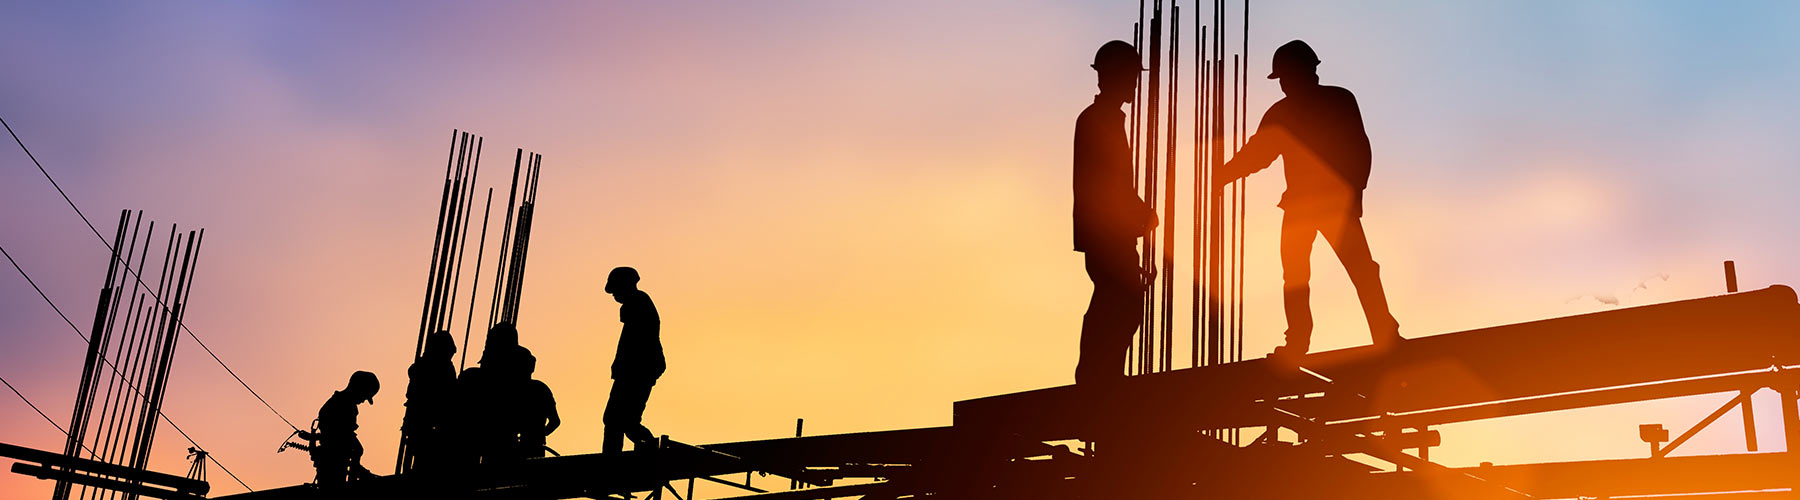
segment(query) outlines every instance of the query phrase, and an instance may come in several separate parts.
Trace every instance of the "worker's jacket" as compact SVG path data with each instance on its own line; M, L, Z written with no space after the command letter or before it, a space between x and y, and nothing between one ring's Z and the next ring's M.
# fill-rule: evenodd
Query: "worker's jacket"
M425 433L444 427L453 409L450 403L456 381L456 369L449 359L420 358L408 368L409 382L407 387L403 428L410 436Z
M557 416L553 393L544 382L534 379L522 381L517 395L518 403L517 413L518 421L514 423L517 428L521 444L541 447L546 441L548 420ZM527 452L535 452L537 449L531 449Z
M1099 104L1097 96L1096 103L1089 106L1080 114L1076 125L1073 153L1073 222L1074 250L1083 252L1105 246L1132 245L1145 231L1152 208L1140 198L1133 186L1132 149L1124 129L1125 114L1116 107Z
M321 406L318 416L318 448L314 453L336 458L359 458L362 453L362 448L356 434L359 401L353 396L342 391L337 391Z
M1332 86L1317 86L1311 89L1291 94L1273 104L1265 114L1256 133L1227 165L1225 177L1232 179L1266 168L1278 156L1284 160L1287 189L1278 205L1288 211L1341 213L1360 217L1362 210L1362 191L1367 187L1371 163L1371 150L1358 105L1352 93L1344 88Z
M621 293L620 320L623 324L614 361L612 365L612 378L616 380L655 381L666 369L662 346L660 342L660 318L654 304L648 295L639 289Z

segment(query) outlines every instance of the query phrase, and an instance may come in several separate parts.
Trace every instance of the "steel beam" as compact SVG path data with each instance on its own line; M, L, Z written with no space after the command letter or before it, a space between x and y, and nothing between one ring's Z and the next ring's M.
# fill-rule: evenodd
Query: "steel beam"
M1263 359L1132 377L1106 386L1066 386L957 402L954 417L957 426L1050 440L1081 438L1097 429L1126 425L1124 417L1157 420L1129 425L1168 425L1206 428L1263 425L1253 419L1258 401L1320 393L1325 396L1277 403L1307 416L1332 421L1445 408L1746 371L1800 362L1800 304L1791 288L1779 285L1760 290L1411 339L1386 353L1367 346L1308 355L1299 364L1330 379L1329 383L1312 379L1293 369ZM1580 367L1578 370L1546 371L1544 367Z

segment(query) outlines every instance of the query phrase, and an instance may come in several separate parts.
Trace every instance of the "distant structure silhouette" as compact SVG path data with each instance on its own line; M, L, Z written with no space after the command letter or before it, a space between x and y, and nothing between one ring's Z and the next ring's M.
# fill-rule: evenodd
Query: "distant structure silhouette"
M1280 232L1280 260L1283 270L1283 301L1287 321L1286 344L1277 348L1272 356L1293 357L1309 351L1313 323L1309 304L1310 256L1315 238L1321 234L1339 257L1356 289L1376 346L1386 347L1402 341L1397 320L1392 316L1360 219L1371 163L1371 148L1355 98L1350 91L1340 87L1320 85L1316 69L1320 61L1311 47L1297 39L1281 46L1274 52L1270 79L1279 79L1285 97L1269 107L1253 136L1229 163L1217 171L1216 183L1224 184L1266 168L1279 156L1284 160L1287 187L1278 205L1284 212Z
M427 338L423 353L408 369L409 380L406 392L406 408L401 431L408 444L408 454L412 462L408 470L428 470L441 467L449 442L453 413L451 402L454 394L457 376L452 357L458 350L449 331L432 332Z
M614 381L604 414L603 453L620 452L623 448L622 438L630 438L637 449L655 444L655 435L640 422L651 390L666 368L660 338L660 318L650 297L637 287L640 278L638 272L630 267L617 267L610 272L604 288L620 305L621 332L616 354L611 369Z
M368 478L374 475L360 464L364 449L356 434L358 410L357 405L364 402L373 403L373 398L379 390L379 381L372 372L358 371L352 374L345 390L335 391L319 409L316 438L317 444L310 452L316 471L315 482L322 489L342 488L351 480Z
M1082 324L1079 359L1075 376L1077 383L1098 382L1122 378L1130 340L1141 324L1146 277L1137 250L1137 240L1156 224L1155 210L1138 196L1133 186L1132 149L1124 128L1126 116L1119 108L1133 100L1140 72L1144 71L1138 51L1128 42L1114 40L1101 45L1092 65L1097 73L1099 92L1077 120L1073 151L1073 216L1074 250L1084 253L1086 271L1095 286Z
M561 423L556 407L554 397L549 387L542 381L532 378L536 365L536 357L523 347L519 347L515 365L517 389L511 392L519 400L515 408L518 413L516 421L520 456L524 458L543 457L547 449L547 436L558 428Z

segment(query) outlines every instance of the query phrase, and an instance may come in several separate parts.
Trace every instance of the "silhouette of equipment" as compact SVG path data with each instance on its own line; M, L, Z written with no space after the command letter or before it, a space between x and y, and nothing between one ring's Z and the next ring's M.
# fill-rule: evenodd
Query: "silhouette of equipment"
M510 466L480 466L451 478L402 474L357 482L356 494L374 497L434 492L472 498L573 498L669 491L677 480L731 483L762 499L937 495L946 498L1157 498L1184 495L1230 498L1552 498L1715 493L1790 488L1797 455L1786 452L1651 458L1452 468L1429 461L1427 450L1442 441L1435 425L1702 394L1777 391L1783 400L1782 427L1790 450L1800 449L1800 373L1788 368L1800 363L1800 304L1791 288L1780 287L1423 337L1383 352L1369 345L1298 357L1298 366L1261 359L1135 376L1105 384L1072 385L956 402L952 426L692 446L662 438L652 447L623 452L530 458ZM777 492L719 476L763 472L808 485L805 489ZM1238 447L1197 431L1224 428L1262 430L1263 438ZM309 488L291 487L220 498L245 499L321 498ZM1397 468L1382 470L1344 457L1364 454ZM1094 442L1078 450L1052 444L1072 440ZM1276 428L1298 435L1294 442L1277 439Z

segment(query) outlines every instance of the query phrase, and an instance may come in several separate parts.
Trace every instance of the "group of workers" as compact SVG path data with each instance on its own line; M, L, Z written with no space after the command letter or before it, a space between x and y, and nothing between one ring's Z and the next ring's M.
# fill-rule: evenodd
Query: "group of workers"
M1278 157L1284 160L1287 189L1277 206L1284 210L1279 238L1287 341L1270 356L1292 361L1309 350L1313 324L1309 307L1310 257L1315 239L1322 235L1345 267L1361 301L1375 346L1390 347L1401 341L1361 224L1363 192L1369 179L1372 154L1356 100L1347 89L1319 84L1317 53L1297 39L1275 50L1270 79L1278 79L1285 96L1268 109L1254 134L1232 160L1215 171L1213 189L1266 168ZM1141 267L1137 245L1158 223L1154 208L1139 197L1133 183L1132 152L1121 107L1133 100L1142 68L1142 57L1130 43L1115 40L1102 45L1094 59L1100 92L1078 118L1074 141L1074 249L1082 254L1094 289L1082 326L1076 383L1109 382L1121 378L1130 340L1141 325L1146 288L1154 273ZM478 365L457 374L450 360L456 349L449 332L437 331L427 337L423 352L410 368L403 433L412 470L427 471L545 456L547 436L561 425L549 386L532 378L536 358L521 345L514 325L502 321L489 330ZM603 453L621 451L626 438L641 450L657 442L640 420L651 390L666 368L659 337L660 319L650 297L636 287L640 277L634 269L620 266L610 273L604 290L620 303L621 336L611 371L614 380L604 415ZM370 475L360 464L362 449L355 435L358 403L371 402L380 385L373 373L357 371L344 391L335 392L320 409L314 454L318 485L327 487Z
M549 385L533 378L537 358L519 342L519 332L511 322L499 322L489 329L477 365L457 372L451 357L458 351L449 332L440 330L427 336L421 353L410 367L401 437L405 446L402 469L426 473L444 473L479 464L499 464L546 456L548 436L562 424ZM660 320L651 298L637 286L640 279L636 269L621 266L610 272L604 289L620 304L621 333L612 369L613 385L603 418L605 452L623 451L622 437L630 439L638 450L656 446L656 438L640 421L651 390L666 368L660 340ZM307 433L316 474L315 484L328 490L373 475L359 462L364 450L356 434L359 403L372 403L380 384L373 372L356 371L345 389L334 393L320 409L315 432Z
M1279 236L1283 286L1283 303L1287 322L1286 341L1270 357L1293 363L1309 350L1313 323L1309 306L1310 259L1315 239L1322 235L1346 269L1366 315L1375 346L1383 350L1401 342L1398 321L1392 315L1361 223L1363 190L1367 187L1371 164L1370 144L1355 97L1345 88L1321 85L1316 70L1321 60L1307 43L1295 39L1276 49L1269 78L1278 80L1285 97L1268 108L1256 131L1230 161L1215 171L1212 190L1267 167L1278 157L1283 159L1287 188L1278 205L1284 212ZM1073 150L1074 250L1084 253L1085 267L1095 287L1082 324L1076 383L1110 382L1122 378L1131 339L1141 325L1147 286L1155 273L1140 266L1137 242L1158 224L1154 208L1138 196L1133 181L1133 154L1120 107L1133 101L1143 67L1141 55L1132 44L1117 40L1105 43L1097 52L1093 64L1100 92L1077 120Z

